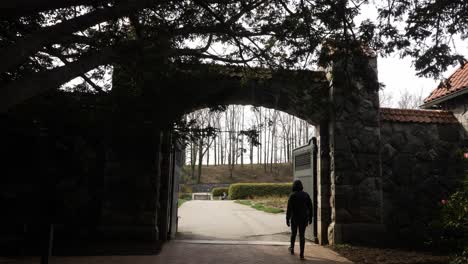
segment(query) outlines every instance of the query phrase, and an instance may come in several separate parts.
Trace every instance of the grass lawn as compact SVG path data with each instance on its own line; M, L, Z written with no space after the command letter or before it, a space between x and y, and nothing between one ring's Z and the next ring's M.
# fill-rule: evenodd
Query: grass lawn
M267 207L271 207L281 209L286 212L287 206L288 196L267 196L265 197L255 197L251 199L254 203L259 204L261 204Z
M249 206L257 210L262 211L269 213L283 213L285 210L287 205L287 201L288 197L282 197L272 196L270 197L263 197L255 198L248 200L237 200L234 202L241 204Z

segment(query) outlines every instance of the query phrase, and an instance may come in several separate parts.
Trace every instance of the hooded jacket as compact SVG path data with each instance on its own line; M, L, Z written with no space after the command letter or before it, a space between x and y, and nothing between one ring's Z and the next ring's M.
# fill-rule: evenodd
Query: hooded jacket
M313 214L312 209L312 202L310 197L307 193L303 191L302 183L297 179L293 184L293 193L289 196L286 217L287 222L292 221L298 224L305 224L312 221Z

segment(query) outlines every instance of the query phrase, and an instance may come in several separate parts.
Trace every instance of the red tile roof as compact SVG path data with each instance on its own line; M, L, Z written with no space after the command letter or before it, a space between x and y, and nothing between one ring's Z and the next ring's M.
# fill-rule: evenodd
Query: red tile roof
M428 123L458 123L458 121L455 117L452 112L448 111L438 110L426 110L404 109L380 108L380 117L382 121L405 122Z
M454 93L464 90L468 88L468 63L464 63L466 64L459 68L445 81L440 84L424 101L426 104L435 100Z

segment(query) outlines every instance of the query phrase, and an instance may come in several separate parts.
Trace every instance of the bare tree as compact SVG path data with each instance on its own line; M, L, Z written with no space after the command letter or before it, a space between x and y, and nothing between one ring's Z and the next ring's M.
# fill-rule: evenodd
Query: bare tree
M380 90L379 93L379 105L382 107L391 107L393 104L393 98L392 94L383 90Z
M193 113L187 116L198 120L197 125L201 127L214 126L216 135L211 138L200 138L190 143L190 148L187 148L187 157L192 167L192 178L198 180L201 176L201 168L202 159L206 166L227 164L229 170L234 171L236 163L243 166L248 160L252 167L254 163L263 165L265 171L273 172L274 163L291 162L291 152L296 146L308 143L313 127L305 121L277 110L268 109L260 107L250 107L246 109L245 106L228 106L224 112L215 112L204 109ZM198 177L195 171L198 164Z
M398 107L404 109L418 109L420 105L424 104L422 103L424 98L422 94L422 90L416 93L410 93L408 89L405 89L404 91L400 93L400 97L397 103Z

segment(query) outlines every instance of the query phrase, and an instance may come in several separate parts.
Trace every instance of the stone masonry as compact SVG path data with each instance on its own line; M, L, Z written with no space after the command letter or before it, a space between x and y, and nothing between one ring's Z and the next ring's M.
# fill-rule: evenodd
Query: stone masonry
M328 77L331 83L330 95L331 109L329 126L330 158L330 176L331 192L330 196L331 216L331 222L328 228L328 242L332 244L356 241L368 242L378 238L384 231L382 219L382 200L380 143L379 107L377 73L377 62L375 57L363 62L352 57L347 60L336 61L329 71Z
M79 237L91 237L89 241L104 237L111 241L148 242L152 250L175 234L177 219L176 199L177 195L177 179L183 159L171 131L171 124L185 113L205 107L232 104L246 104L274 108L304 119L317 127L317 233L320 244L363 242L374 243L393 234L400 238L424 221L431 211L426 208L451 190L457 174L457 149L463 136L456 124L417 124L380 121L376 57L361 59L349 57L335 61L326 71L286 71L270 72L264 69L247 70L237 67L197 65L181 66L162 79L145 80L144 97L137 93L126 98L124 91L133 87L120 87L118 84L133 85L121 79L127 75L119 75L120 68L114 72L115 95L96 96L58 92L38 98L0 117L4 125L0 135L3 144L4 174L0 181L0 204L5 214L4 219L14 224L0 230L0 234L14 233L14 237L32 237L36 234L33 219L43 224L57 223L58 241L73 241ZM410 207L406 200L415 201Z
M438 211L437 207L443 199L447 199L463 173L463 169L461 161L462 157L460 146L461 133L460 124L456 123L440 123L404 122L396 120L384 120L381 127L382 137L382 185L384 201L383 208L383 219L388 231L389 239L410 245L424 241L424 236L427 232L427 225Z

